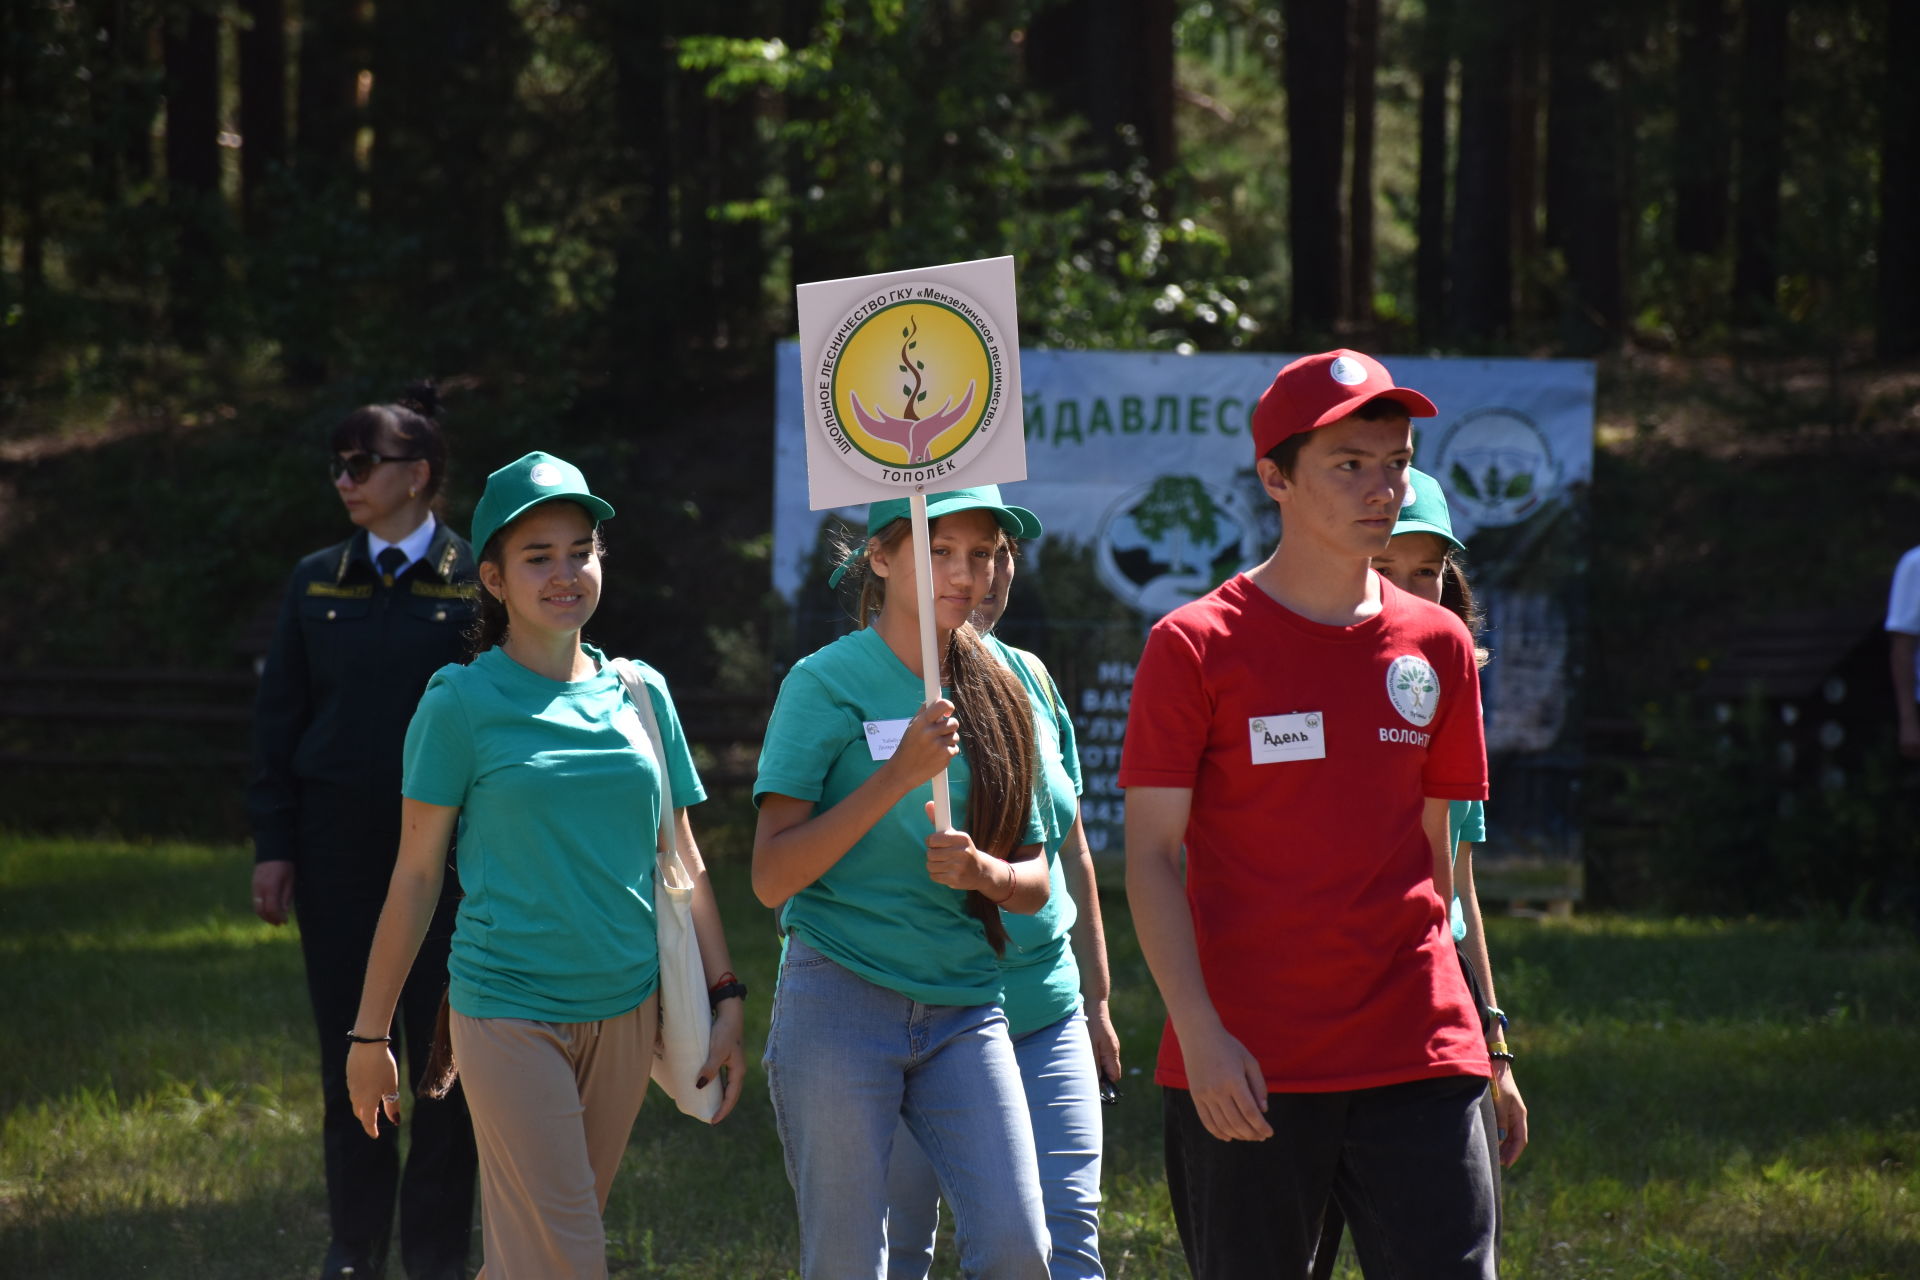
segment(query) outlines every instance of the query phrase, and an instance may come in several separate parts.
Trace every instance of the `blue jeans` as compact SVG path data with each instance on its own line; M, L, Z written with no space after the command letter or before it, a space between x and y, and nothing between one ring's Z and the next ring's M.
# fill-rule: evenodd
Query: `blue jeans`
M1049 1273L1053 1280L1098 1280L1105 1275L1098 1252L1098 1219L1103 1132L1096 1067L1084 1015L1077 1013L1013 1040L1038 1155L1040 1183L1051 1246ZM938 1219L940 1188L931 1164L903 1124L895 1137L888 1186L888 1280L925 1280L931 1270Z
M865 981L795 937L789 939L764 1055L766 1076L798 1209L803 1275L811 1280L885 1279L886 1267L887 1170L895 1133L903 1120L918 1146L928 1154L953 1211L963 1275L1001 1280L1046 1280L1048 1245L1031 1125L1004 1016L997 1006L931 1006Z

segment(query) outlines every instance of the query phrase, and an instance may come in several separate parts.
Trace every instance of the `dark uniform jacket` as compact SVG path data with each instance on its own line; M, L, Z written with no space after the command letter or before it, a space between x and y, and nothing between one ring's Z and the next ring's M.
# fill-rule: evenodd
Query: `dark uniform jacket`
M246 796L257 861L293 859L303 879L328 873L328 862L341 861L377 878L381 892L397 848L403 744L407 727L430 676L443 665L462 660L477 587L470 545L440 522L424 556L387 585L371 560L366 532L302 559L291 576L259 687L254 716L255 768Z

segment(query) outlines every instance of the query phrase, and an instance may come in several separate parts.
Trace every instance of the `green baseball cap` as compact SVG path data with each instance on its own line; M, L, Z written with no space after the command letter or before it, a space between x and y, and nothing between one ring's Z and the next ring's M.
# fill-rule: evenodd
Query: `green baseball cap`
M476 555L482 554L491 536L533 507L549 501L566 500L582 505L596 524L616 514L610 504L592 494L583 473L571 463L541 451L533 451L490 474L474 513L470 540Z
M1043 529L1038 517L1028 509L1003 503L998 485L984 485L927 495L927 514L930 521L945 515L976 509L991 511L1002 530L1017 538L1031 538L1041 536ZM910 513L910 498L902 497L869 504L867 527L869 537L876 535L895 520L908 517ZM829 587L837 586L844 575L865 553L864 542L845 558L829 577Z
M1453 533L1449 508L1444 491L1438 481L1424 472L1409 467L1407 473L1407 488L1399 515L1391 536L1423 532L1438 535L1455 549L1465 551L1465 546Z

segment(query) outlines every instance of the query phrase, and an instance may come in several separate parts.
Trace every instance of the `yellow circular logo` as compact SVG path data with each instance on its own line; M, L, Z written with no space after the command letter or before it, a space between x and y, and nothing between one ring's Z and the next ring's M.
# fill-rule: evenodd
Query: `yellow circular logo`
M842 460L864 475L895 484L925 486L957 470L986 445L999 412L1006 383L1003 350L989 313L967 296L945 285L910 282L880 290L853 307L836 327L821 356L810 404L815 422Z

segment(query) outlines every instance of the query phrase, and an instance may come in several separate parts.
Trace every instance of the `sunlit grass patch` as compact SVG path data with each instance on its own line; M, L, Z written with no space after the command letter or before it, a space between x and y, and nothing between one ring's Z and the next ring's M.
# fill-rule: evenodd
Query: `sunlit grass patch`
M1492 920L1490 934L1535 1143L1506 1181L1504 1277L1671 1277L1677 1280L1892 1280L1920 1276L1920 1084L1920 951L1909 937L1857 924L1578 917L1563 921ZM295 933L259 924L245 909L249 857L243 848L0 839L0 989L9 1001L0 1118L0 1273L64 1280L122 1276L232 1280L310 1276L325 1244L315 1047ZM709 843L738 970L750 985L747 1089L738 1113L714 1131L677 1114L656 1091L642 1112L607 1211L611 1273L621 1277L789 1276L798 1261L793 1206L759 1063L778 948L769 913L752 901L740 852L719 836ZM1161 1169L1159 1092L1150 1079L1163 1016L1119 893L1106 896L1118 1024L1128 1071L1107 1121L1103 1250L1112 1277L1148 1280L1185 1275ZM935 1274L953 1271L948 1240Z

